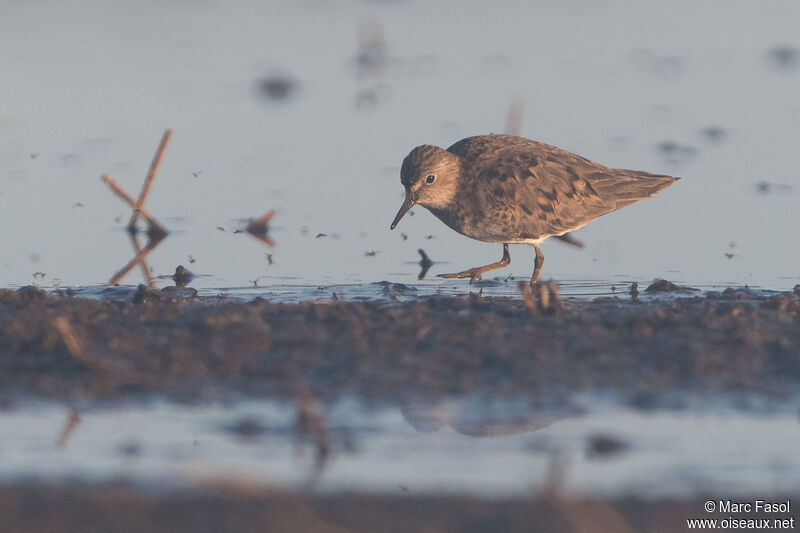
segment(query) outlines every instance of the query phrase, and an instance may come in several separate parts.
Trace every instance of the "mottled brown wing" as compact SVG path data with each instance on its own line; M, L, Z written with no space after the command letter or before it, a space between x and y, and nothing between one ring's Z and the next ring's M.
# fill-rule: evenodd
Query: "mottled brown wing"
M479 188L490 194L479 194L474 190L470 191L474 196L483 198L481 209L493 214L493 221L500 230L519 239L537 239L560 234L579 228L596 218L656 193L674 182L676 178L626 170L611 169L559 148L519 137L502 135L471 137L458 142L447 149L461 157L463 165L470 169L470 175L478 177L469 189Z
M535 239L561 234L580 227L592 220L615 209L614 201L601 196L582 175L589 169L596 171L602 168L576 155L539 143L531 142L525 151L520 151L513 146L496 153L492 164L480 169L479 175L482 182L504 183L502 187L495 186L495 190L504 192L502 202L507 205L514 218L509 225L516 228L515 234L521 239Z

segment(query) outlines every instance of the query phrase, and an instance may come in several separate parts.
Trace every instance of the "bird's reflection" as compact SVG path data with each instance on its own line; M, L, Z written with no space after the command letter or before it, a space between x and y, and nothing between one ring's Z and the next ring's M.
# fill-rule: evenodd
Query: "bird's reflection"
M404 420L418 432L427 433L435 432L445 427L449 427L466 436L494 438L515 435L539 430L570 416L569 411L555 411L551 409L542 410L524 411L519 408L512 408L503 401L496 404L477 401L473 398L468 397L460 399L436 400L424 400L417 398L411 398L404 401L400 408Z

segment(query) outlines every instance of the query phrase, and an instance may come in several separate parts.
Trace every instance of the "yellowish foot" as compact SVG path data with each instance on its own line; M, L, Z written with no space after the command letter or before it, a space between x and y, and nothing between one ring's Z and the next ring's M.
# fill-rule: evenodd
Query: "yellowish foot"
M482 280L482 276L483 270L479 268L473 268L468 270L456 273L452 273L438 274L437 277L449 279L457 279L470 278L470 285L476 280Z

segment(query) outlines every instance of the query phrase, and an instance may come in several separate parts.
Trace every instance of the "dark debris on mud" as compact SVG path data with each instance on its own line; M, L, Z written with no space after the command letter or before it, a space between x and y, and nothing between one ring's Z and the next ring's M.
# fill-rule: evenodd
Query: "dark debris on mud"
M636 396L686 390L705 392L754 392L774 397L800 385L800 297L788 292L765 297L743 289L643 301L628 297L587 300L562 299L557 313L533 314L524 300L478 297L430 297L401 302L310 302L280 305L258 298L248 302L185 298L176 292L138 291L137 303L88 299L24 288L18 291L0 290L0 390L35 394L51 398L112 398L159 392L200 398L210 390L228 389L245 394L289 399L299 380L323 400L332 400L348 393L372 400L394 401L406 394L463 394L485 390L497 394L533 394L552 399L570 392L612 390Z

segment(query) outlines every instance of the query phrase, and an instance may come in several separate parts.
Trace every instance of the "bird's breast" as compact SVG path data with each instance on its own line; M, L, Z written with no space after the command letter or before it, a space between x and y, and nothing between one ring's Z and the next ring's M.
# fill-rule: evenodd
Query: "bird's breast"
M505 206L497 205L459 205L444 209L429 209L432 213L449 227L461 234L474 239L485 242L496 242L503 243L520 238L514 213Z

